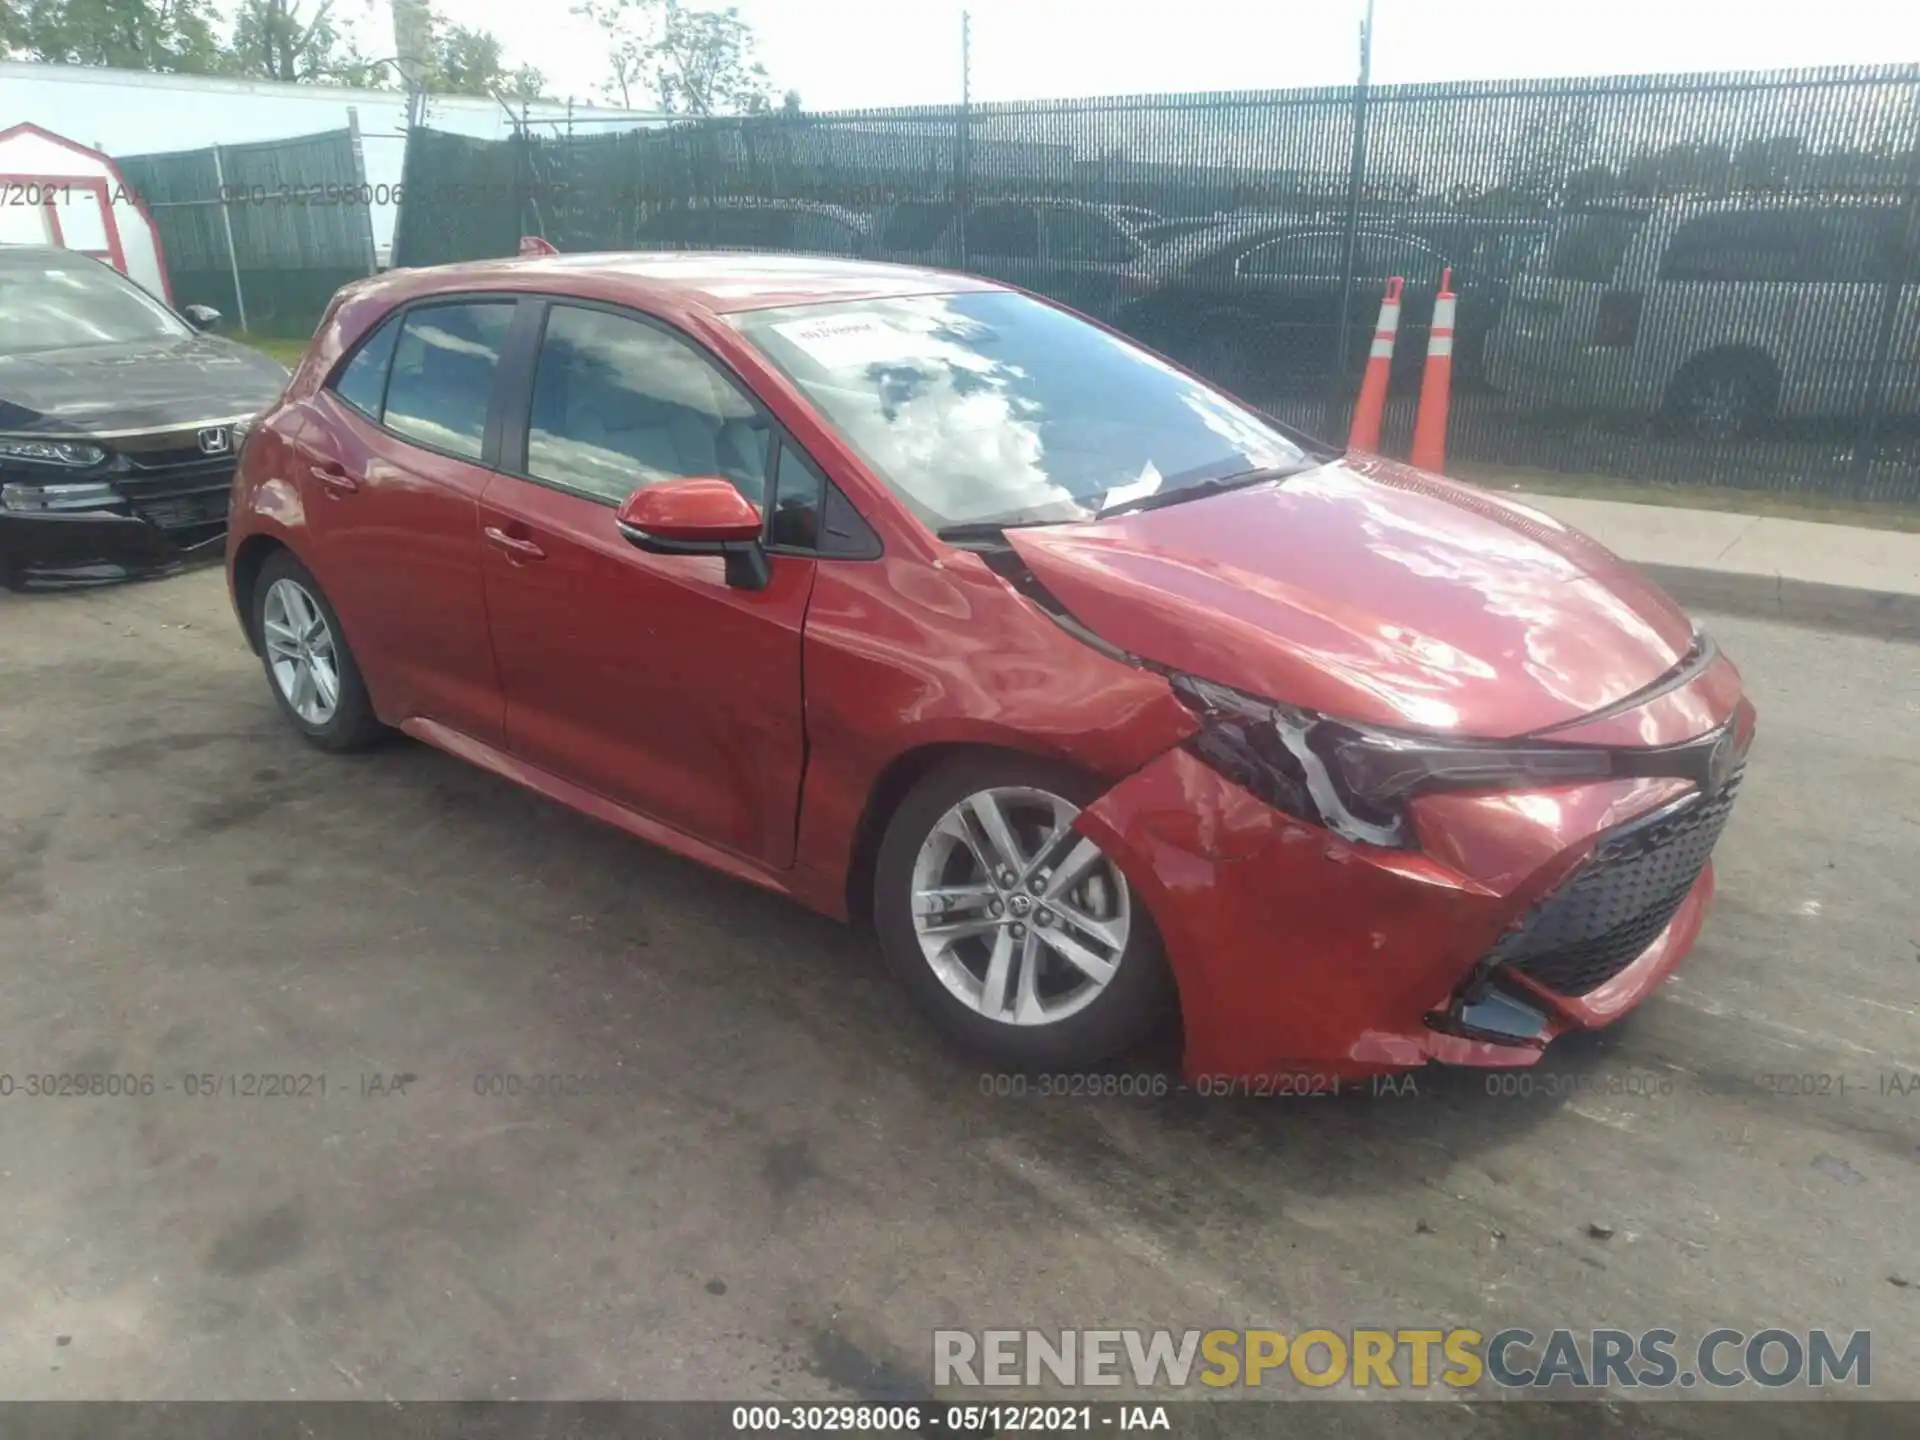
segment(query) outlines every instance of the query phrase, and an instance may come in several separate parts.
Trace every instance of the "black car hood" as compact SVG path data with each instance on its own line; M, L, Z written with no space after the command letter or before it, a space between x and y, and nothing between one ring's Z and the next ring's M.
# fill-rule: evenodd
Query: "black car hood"
M96 345L0 356L0 432L76 435L163 430L258 413L279 397L289 374L278 362L245 346L213 336L197 335L176 339Z

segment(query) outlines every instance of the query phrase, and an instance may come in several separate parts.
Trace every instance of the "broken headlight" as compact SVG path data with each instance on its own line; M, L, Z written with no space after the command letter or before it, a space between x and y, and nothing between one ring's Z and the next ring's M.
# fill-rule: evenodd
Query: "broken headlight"
M1520 788L1605 778L1613 773L1613 755L1602 748L1524 741L1484 741L1390 731L1269 702L1194 676L1170 676L1175 693L1202 718L1202 730L1187 742L1190 750L1213 768L1277 808L1358 842L1402 848L1414 843L1405 805L1414 796L1435 790Z

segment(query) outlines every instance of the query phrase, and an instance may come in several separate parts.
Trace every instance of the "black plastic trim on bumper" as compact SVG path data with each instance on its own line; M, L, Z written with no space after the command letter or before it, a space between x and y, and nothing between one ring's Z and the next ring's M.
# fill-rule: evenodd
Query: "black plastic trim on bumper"
M210 534L199 533L213 527L194 527L195 538L184 545L171 533L139 517L104 511L74 512L0 512L0 580L17 590L79 588L162 574L224 546L225 524Z

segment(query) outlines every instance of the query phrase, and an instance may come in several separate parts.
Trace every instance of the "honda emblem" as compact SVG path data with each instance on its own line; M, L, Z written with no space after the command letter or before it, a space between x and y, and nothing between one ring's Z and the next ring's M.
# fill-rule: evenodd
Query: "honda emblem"
M201 453L208 455L223 455L229 453L232 447L230 429L224 425L200 429L197 434L198 446Z

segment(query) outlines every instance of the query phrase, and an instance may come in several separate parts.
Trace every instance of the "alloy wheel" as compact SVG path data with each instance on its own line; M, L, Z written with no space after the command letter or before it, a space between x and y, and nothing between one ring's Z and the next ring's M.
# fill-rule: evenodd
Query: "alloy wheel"
M1755 408L1751 382L1741 375L1730 372L1715 372L1699 377L1690 389L1683 411L1688 429L1703 439L1722 441L1738 437L1751 426Z
M912 873L912 918L923 956L944 987L970 1009L988 1019L1019 1026L1051 1025L1083 1010L1107 989L1122 962L1131 929L1131 895L1124 877L1093 841L1073 830L1079 808L1049 791L1027 787L995 787L972 793L946 812L920 846Z
M285 577L275 580L267 591L263 607L262 630L271 672L282 696L299 720L316 727L326 725L338 707L341 689L339 662L333 633L314 597L296 581Z

